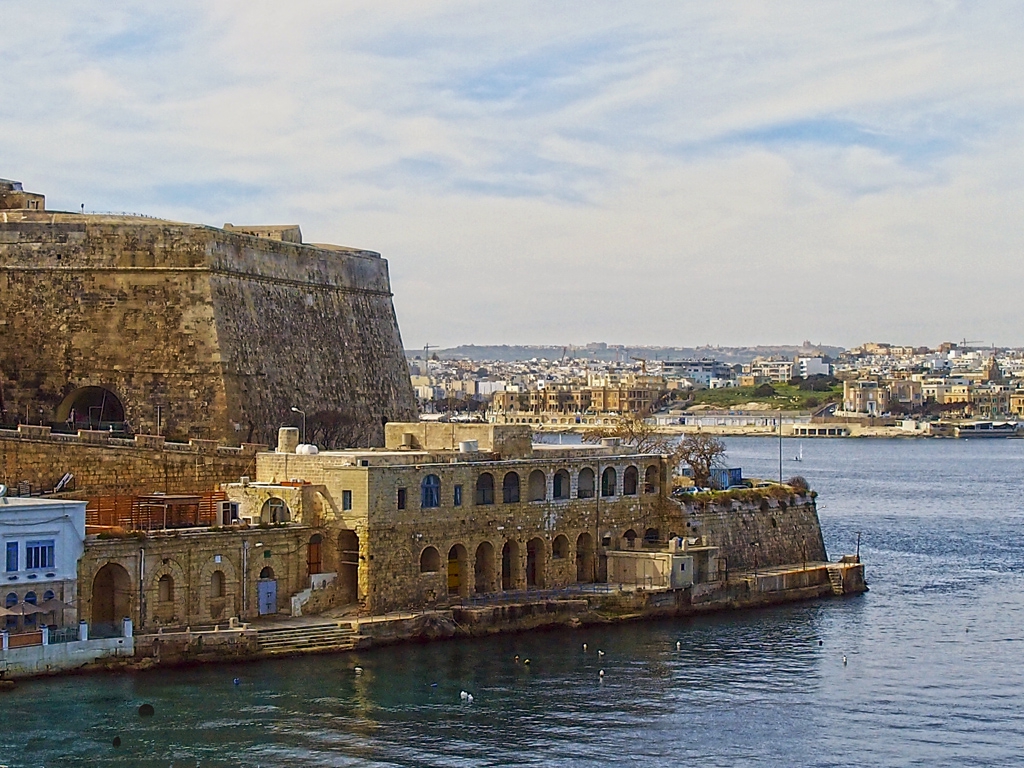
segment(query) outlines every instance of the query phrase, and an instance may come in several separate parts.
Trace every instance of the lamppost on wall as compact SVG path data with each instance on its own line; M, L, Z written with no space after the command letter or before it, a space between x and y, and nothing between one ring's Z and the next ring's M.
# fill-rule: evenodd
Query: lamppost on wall
M306 442L306 416L305 411L293 406L291 408L292 412L300 414L302 417L302 443L305 444Z

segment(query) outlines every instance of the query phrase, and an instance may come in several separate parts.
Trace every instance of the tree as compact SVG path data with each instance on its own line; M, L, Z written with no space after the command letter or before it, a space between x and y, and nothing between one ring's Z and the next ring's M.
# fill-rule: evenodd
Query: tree
M621 440L622 444L634 447L640 454L671 454L675 451L671 435L659 434L656 425L646 422L642 414L628 414L621 417L615 426L589 429L583 433L583 442L598 443L604 438L617 438Z
M320 445L328 449L355 447L368 444L370 437L365 427L357 417L350 407L343 410L321 410L310 415L307 421L307 437L312 443Z
M713 436L707 433L698 432L683 437L675 449L673 455L678 464L683 463L690 467L695 485L709 488L712 470L721 464L726 451L725 445Z

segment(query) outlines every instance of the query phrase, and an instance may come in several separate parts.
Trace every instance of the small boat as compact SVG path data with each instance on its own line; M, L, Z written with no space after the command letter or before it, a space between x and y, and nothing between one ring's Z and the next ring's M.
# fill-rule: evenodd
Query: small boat
M798 454L792 457L792 461L802 462L803 458L802 445L801 443L799 446Z

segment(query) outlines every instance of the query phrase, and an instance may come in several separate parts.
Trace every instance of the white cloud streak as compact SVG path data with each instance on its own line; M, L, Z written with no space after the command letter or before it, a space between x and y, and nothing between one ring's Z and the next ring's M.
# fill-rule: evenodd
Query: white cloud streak
M850 344L870 338L923 344L960 336L1021 344L1014 311L1021 277L1022 127L1022 9L1015 3L903 2L572 3L380 2L208 2L155 8L145 3L0 4L0 46L6 62L0 89L0 132L7 139L0 172L46 194L53 207L129 210L206 223L298 222L309 240L379 249L390 261L396 305L406 344L615 342L681 344L816 341Z

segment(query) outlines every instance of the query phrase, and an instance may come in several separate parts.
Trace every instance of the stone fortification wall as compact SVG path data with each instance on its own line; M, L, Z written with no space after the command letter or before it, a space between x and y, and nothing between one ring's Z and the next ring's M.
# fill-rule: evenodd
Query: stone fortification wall
M49 435L49 428L22 425L18 431L0 430L0 482L16 489L20 483L29 483L33 489L50 489L67 472L74 474L73 497L160 492L193 493L215 489L220 483L237 481L240 476L255 474L255 454L262 446L225 447L211 441L195 440L188 444L167 444L162 437L140 435L133 439L111 439L108 433L86 432L79 435Z
M162 434L240 442L272 440L278 425L295 422L292 405L306 410L308 420L318 412L339 414L343 423L337 439L366 442L383 440L383 420L412 419L416 409L390 293L387 263L373 252L283 242L207 227L150 219L17 211L0 220L0 403L5 420L63 421L69 418L67 396L85 386L103 387L119 399L129 426L137 432L157 432L158 409Z
M726 558L725 566L731 571L752 569L756 558L759 567L828 560L814 499L809 495L795 495L785 499L775 499L766 495L763 499L743 502L729 500L718 503L688 501L683 506L687 513L688 531L691 536L705 536L710 544L720 548L720 558Z

